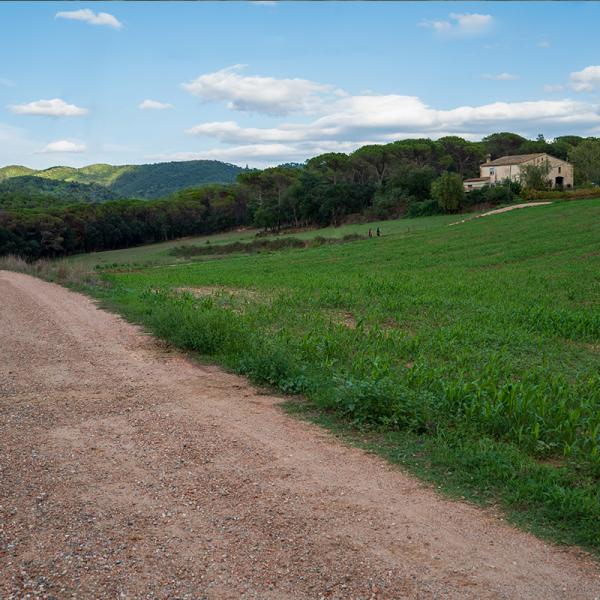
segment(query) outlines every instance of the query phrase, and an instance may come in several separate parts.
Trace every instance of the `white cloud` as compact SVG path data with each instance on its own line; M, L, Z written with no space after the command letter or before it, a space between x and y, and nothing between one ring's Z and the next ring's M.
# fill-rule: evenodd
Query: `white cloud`
M284 124L275 128L254 128L256 127L243 128L233 121L226 121L224 122L210 122L201 124L188 129L186 133L197 136L212 137L227 143L236 143L252 141L268 142L277 141L301 141L306 138L306 130L303 126L287 125Z
M474 13L451 13L448 20L427 20L421 21L420 26L431 29L438 33L461 36L474 36L482 34L490 30L493 23L493 17L489 15Z
M594 66L589 66L580 71L570 73L571 85L575 91L592 91L600 86L600 66L596 65Z
M197 124L186 131L189 135L219 141L219 147L201 152L187 152L162 155L161 159L180 160L188 158L212 158L234 162L262 165L291 161L300 161L319 153L331 151L349 152L364 144L383 143L403 138L426 137L437 138L447 135L459 135L467 139L476 140L494 131L507 130L529 135L543 131L557 135L569 132L588 132L600 127L600 105L568 99L550 99L521 102L494 102L482 105L441 108L429 106L418 97L395 94L378 94L369 90L353 96L339 89L332 93L334 86L322 86L323 92L311 91L311 110L314 115L310 121L306 121L306 111L294 119L281 120L273 125L258 127L251 122L249 127L234 120L212 121ZM514 79L514 75L503 73L487 77L502 81ZM258 79L271 81L271 78L262 77ZM272 80L277 82L298 80ZM239 106L230 106L236 111Z
M79 10L58 12L54 18L58 18L83 21L93 25L106 26L118 29L122 28L123 24L113 15L104 12L96 13L89 9L81 9Z
M519 79L519 76L505 72L498 74L482 74L481 76L483 79L499 81L510 81Z
M537 47L541 48L546 49L551 47L551 43L549 41L545 40L544 40L537 43Z
M85 151L87 147L83 143L66 140L57 140L46 145L41 151L41 153L80 153Z
M565 86L561 84L547 84L543 86L543 88L544 92L549 93L561 92L565 90Z
M183 89L196 96L206 101L227 101L229 109L241 111L253 111L273 115L283 115L295 112L310 112L315 110L321 101L319 95L328 92L334 92L333 87L308 80L302 79L280 79L255 75L247 76L239 73L246 65L236 65L215 72L203 75L188 83L182 85Z
M264 6L275 6L279 3L278 2L274 0L255 0L250 3L252 4Z
M49 100L40 100L31 102L26 104L16 105L11 105L8 107L14 114L33 115L56 116L64 116L69 117L86 115L88 110L72 104L68 104L61 99L56 98Z
M142 110L161 110L170 109L174 108L172 104L166 103L161 103L163 102L147 99L138 104L138 108Z
M437 136L448 133L461 134L475 134L497 128L522 127L565 124L600 124L599 108L588 104L569 100L520 102L509 103L499 102L478 106L463 106L448 110L440 110L428 106L417 97L394 95L361 95L338 99L332 103L325 114L310 123L283 123L276 127L264 128L249 127L245 128L232 121L204 123L191 128L186 132L195 135L213 138L228 144L253 143L298 143L330 141L343 142L373 140L386 141L414 135Z

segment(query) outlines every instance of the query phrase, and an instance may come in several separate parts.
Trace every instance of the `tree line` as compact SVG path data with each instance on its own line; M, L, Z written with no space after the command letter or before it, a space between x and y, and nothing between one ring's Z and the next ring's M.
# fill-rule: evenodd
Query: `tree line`
M563 136L548 142L541 135L534 141L509 132L492 134L479 142L471 142L456 136L449 136L438 139L406 139L387 144L363 146L351 154L327 153L311 158L303 164L288 164L262 170L244 170L238 175L236 184L208 186L181 191L159 200L128 200L110 201L100 204L49 205L0 211L0 254L13 253L32 259L119 248L174 239L189 235L205 235L245 224L272 231L293 227L338 225L351 218L376 219L426 215L468 209L469 205L507 202L520 193L519 184L494 187L463 194L462 179L479 175L479 166L487 157L542 152L574 162L577 184L600 183L600 139Z

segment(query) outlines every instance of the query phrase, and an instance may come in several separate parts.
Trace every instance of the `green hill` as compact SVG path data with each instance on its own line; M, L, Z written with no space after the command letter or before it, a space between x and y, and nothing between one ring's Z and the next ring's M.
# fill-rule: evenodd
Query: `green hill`
M116 193L101 185L49 179L37 176L25 175L0 180L0 208L10 209L27 208L45 208L68 204L83 203L98 203L119 198Z
M105 187L115 197L154 199L169 195L182 189L213 183L232 183L243 169L235 165L211 160L188 161L135 165L125 165L115 166L107 164L94 164L79 168L59 166L37 171L26 167L12 165L0 169L0 181L25 176L35 176L35 180L51 180L84 184L93 184Z
M36 171L27 167L16 165L10 165L5 167L0 168L0 181L10 178L23 176L36 174Z

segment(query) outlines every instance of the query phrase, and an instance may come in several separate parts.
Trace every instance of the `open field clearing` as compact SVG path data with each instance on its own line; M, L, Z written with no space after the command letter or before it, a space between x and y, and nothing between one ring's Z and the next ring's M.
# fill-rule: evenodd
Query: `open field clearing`
M139 266L148 266L178 262L184 260L175 258L171 253L175 248L210 244L216 245L229 244L235 242L250 242L256 239L257 229L246 229L207 236L202 236L182 239L156 244L120 250L114 250L73 256L68 260L86 267L120 265L130 265L134 263ZM369 228L374 232L379 225L385 236L394 238L403 237L422 230L442 226L453 221L457 217L450 215L442 215L433 217L376 222L371 223L314 229L279 235L270 235L264 239L272 239L292 237L304 240L309 240L319 236L331 238L354 234L367 235Z
M600 549L600 293L600 200L532 207L448 227L437 219L419 231L340 245L216 259L105 274L110 288L92 288L92 293L123 314L176 345L289 394L299 394L309 402L301 407L317 419L333 418L369 433L373 447L456 495L501 505L512 519L554 539Z
M287 417L278 406L282 399L250 386L245 379L213 367L195 364L80 295L25 275L0 271L0 433L2 441L0 489L0 597L5 598L144 598L495 598L595 598L600 590L600 578L595 561L576 549L558 549L508 525L497 512L443 499L435 492L376 457L344 445L318 427Z

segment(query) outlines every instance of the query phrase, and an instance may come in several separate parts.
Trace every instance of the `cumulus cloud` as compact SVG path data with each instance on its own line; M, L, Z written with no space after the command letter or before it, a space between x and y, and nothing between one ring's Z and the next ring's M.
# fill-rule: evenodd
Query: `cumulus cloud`
M496 128L566 124L600 124L599 108L588 104L567 100L546 100L527 102L499 102L476 106L463 106L448 110L441 110L430 107L417 97L396 95L362 95L341 98L330 105L327 113L309 123L283 123L276 127L265 128L243 127L233 121L202 123L186 131L193 135L214 138L224 143L235 144L254 142L265 143L290 143L323 141L356 142L366 143L365 140L385 141L417 135L438 137L444 134L474 134Z
M146 99L139 104L138 108L142 110L161 110L170 109L174 108L172 104L166 103L149 99Z
M481 74L483 79L499 81L510 81L519 79L519 76L506 72L496 74Z
M597 65L593 66L589 66L580 71L570 73L571 85L575 91L592 91L595 89L600 87L600 66Z
M182 85L183 89L194 95L206 101L225 101L231 110L258 112L273 115L284 115L296 112L310 112L315 110L321 101L320 94L327 92L334 92L333 87L308 80L296 78L292 79L280 79L255 75L244 75L240 73L246 65L235 65L215 72L202 75L188 83Z
M493 17L490 15L474 13L451 13L448 19L444 20L425 20L420 22L419 26L431 29L438 33L462 36L474 36L482 34L490 30L493 23Z
M106 26L116 29L121 29L123 25L114 15L103 12L95 13L89 9L79 9L81 10L67 11L61 11L55 14L55 18L59 18L71 20L76 20L86 22L93 25Z
M56 117L63 116L68 117L81 116L85 115L89 112L86 108L82 108L72 104L67 104L63 99L55 98L56 99L34 101L26 104L14 105L9 105L9 109L15 114L53 116Z
M458 135L472 141L497 130L512 130L526 135L540 131L551 131L556 134L568 131L590 131L600 127L600 106L589 102L576 101L572 99L549 99L520 102L494 102L480 105L440 108L428 105L420 97L395 94L378 94L369 90L355 95L322 85L322 92L311 90L311 113L302 110L295 118L288 117L262 127L252 123L248 126L235 120L212 121L197 124L187 129L188 135L218 141L219 147L199 153L179 153L163 155L161 159L209 158L260 165L291 161L300 161L319 153L333 151L350 152L363 144L382 143L404 138L417 137L438 138L447 135ZM514 75L503 73L487 77L502 81L513 79ZM231 105L232 110L239 110L239 105ZM298 80L273 80L277 82ZM260 76L260 80L271 80Z
M57 140L46 145L41 151L43 153L79 153L84 152L86 148L85 144L68 140Z

